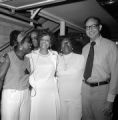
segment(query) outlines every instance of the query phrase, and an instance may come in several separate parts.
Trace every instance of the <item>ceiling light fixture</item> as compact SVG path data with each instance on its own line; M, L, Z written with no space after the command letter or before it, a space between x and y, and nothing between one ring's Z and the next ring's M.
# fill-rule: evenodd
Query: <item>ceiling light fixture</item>
M111 5L115 3L115 0L96 0L102 5Z
M110 0L105 3L110 4L112 4L116 2L114 0Z

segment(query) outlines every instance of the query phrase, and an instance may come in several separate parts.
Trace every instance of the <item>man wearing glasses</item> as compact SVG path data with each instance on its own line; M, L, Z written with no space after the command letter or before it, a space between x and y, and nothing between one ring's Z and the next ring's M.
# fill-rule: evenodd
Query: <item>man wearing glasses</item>
M118 51L116 46L115 43L101 36L100 32L102 28L102 27L101 23L99 19L95 17L90 17L85 20L86 33L87 35L90 39L90 43L89 43L84 47L82 52L85 58L86 63L85 64L85 68L83 76L84 80L83 79L82 92L82 99L83 115L83 119L81 120L111 120L112 118L112 110L114 99L117 93L118 81Z

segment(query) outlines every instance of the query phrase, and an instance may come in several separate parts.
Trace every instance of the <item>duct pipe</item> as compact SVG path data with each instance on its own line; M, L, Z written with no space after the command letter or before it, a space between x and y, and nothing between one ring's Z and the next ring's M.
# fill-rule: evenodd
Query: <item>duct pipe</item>
M65 34L65 29L66 25L65 27L65 21L60 21L60 36L64 36Z
M16 17L18 19L24 20L30 23L31 22L32 22L37 25L40 25L41 26L37 21L24 16L17 13L13 12L0 8L0 12L11 16L12 17Z

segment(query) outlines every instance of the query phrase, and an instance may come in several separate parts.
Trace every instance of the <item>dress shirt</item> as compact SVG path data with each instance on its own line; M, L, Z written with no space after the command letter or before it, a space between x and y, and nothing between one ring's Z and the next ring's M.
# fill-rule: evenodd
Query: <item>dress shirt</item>
M94 82L95 82L105 81L110 80L109 87L108 95L107 100L111 102L113 102L116 94L117 94L118 80L118 51L117 47L114 42L111 41L107 39L102 37L101 35L99 38L95 40L96 44L94 47L94 59L92 73L91 77L86 81L93 83ZM85 58L85 62L86 61L90 47L90 43L88 44L84 47L82 52Z

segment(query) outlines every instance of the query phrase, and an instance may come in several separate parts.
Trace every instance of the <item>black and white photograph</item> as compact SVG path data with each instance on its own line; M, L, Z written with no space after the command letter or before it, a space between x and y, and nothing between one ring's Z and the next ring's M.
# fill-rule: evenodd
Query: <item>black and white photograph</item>
M0 0L0 120L118 120L118 0Z

